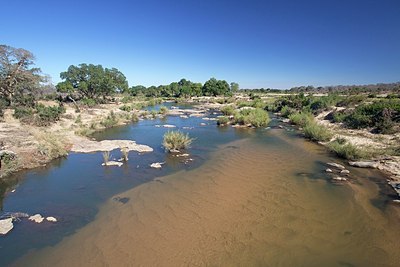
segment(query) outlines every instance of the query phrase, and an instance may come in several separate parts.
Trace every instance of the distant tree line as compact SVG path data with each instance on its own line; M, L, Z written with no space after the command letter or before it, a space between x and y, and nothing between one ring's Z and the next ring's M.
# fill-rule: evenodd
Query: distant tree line
M377 94L390 92L393 93L400 93L400 82L395 83L382 83L366 85L343 85L318 87L310 86L304 86L294 87L289 90L289 92L296 93L331 93L335 92L348 94L369 93L373 93Z

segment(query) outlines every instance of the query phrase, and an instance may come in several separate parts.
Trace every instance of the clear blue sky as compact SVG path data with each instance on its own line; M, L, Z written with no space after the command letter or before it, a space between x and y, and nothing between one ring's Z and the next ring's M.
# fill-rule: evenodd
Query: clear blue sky
M71 65L82 63L101 64L105 67L116 67L126 75L131 86L141 84L146 86L164 84L184 78L203 83L211 77L238 82L242 88L255 88L259 87L286 88L301 85L363 84L400 81L400 0L371 0L267 1L184 0L158 1L153 0L129 1L84 1L43 1L39 0L11 1L1 1L0 43L27 49L35 54L37 66L50 75L55 83L60 81L59 73Z

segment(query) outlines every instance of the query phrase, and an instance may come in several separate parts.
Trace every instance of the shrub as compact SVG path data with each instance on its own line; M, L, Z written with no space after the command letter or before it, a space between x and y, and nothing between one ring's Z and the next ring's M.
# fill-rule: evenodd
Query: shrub
M328 148L333 152L337 154L340 157L351 160L355 160L368 157L367 156L367 152L358 148L350 143L344 142L343 144L343 140L339 140L337 139L328 144Z
M96 100L89 98L84 98L80 100L81 104L86 106L90 108L95 107L97 104Z
M36 105L36 111L37 111L35 119L35 124L38 126L47 126L59 120L61 115L65 112L65 108L61 105L57 106L48 106L48 107L41 104Z
M121 100L121 102L125 104L133 101L134 98L131 96L124 96Z
M313 116L309 113L306 113L302 112L300 113L296 113L290 114L288 118L289 118L291 122L301 127L303 127L313 120Z
M282 107L281 111L279 112L281 112L281 116L286 117L286 118L290 116L288 115L295 113L296 111L296 110L287 106L283 106L285 107Z
M343 99L337 103L337 106L342 107L350 107L355 106L363 102L367 97L368 96L362 95L357 95L353 96L349 96Z
M32 123L34 119L34 111L32 108L26 107L15 107L13 116L17 119L18 119L23 123Z
M139 118L137 114L136 113L132 113L131 120L133 122L138 122L139 120Z
M325 142L330 140L331 139L333 135L330 130L325 127L325 126L317 124L315 121L310 121L304 126L303 130L306 137L307 138L314 141L321 141Z
M51 159L57 158L62 156L66 156L68 154L66 148L65 149L66 145L64 142L65 138L64 140L62 137L49 132L42 131L38 132L35 132L34 134L39 143L38 146L38 150L41 155L44 155Z
M235 111L235 109L232 105L228 105L223 107L222 106L221 111L224 115L229 116L234 115Z
M235 123L236 123L244 125L250 124L250 125L255 127L259 127L267 125L270 121L269 115L268 114L265 110L258 108L254 109L246 109L242 110L238 113L235 113L235 119L234 117Z
M127 147L121 147L120 150L122 155L122 159L125 161L128 161L128 157L129 151Z
M165 106L161 106L159 112L161 114L166 115L168 112L168 108Z
M124 105L118 108L123 111L129 112L133 110L133 106L131 105Z
M169 152L174 151L182 149L185 149L189 147L193 140L186 132L186 134L180 131L168 131L168 132L164 134L163 141L163 145Z
M225 116L220 116L222 117L219 117L217 121L217 125L222 126L224 126L228 124L229 122L229 118Z
M252 107L257 108L265 109L266 105L266 103L259 98L256 98L256 100L255 98L251 104Z
M103 120L100 123L103 127L108 128L112 127L118 124L118 120L114 112L112 110L109 115Z

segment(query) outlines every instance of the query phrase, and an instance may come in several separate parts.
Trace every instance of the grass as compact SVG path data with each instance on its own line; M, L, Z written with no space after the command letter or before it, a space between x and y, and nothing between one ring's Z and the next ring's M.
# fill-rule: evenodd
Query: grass
M176 151L181 149L185 149L189 147L194 139L189 137L189 135L187 132L186 134L180 131L169 131L164 134L163 141L163 146L169 151Z
M312 121L313 121L313 116L309 113L303 112L297 113L298 112L291 114L288 117L292 123L297 125L301 127L303 127L305 126Z
M125 161L128 161L128 157L129 151L127 147L124 147L120 148L120 150L122 155L122 159Z
M165 115L168 113L168 108L164 106L161 106L159 112L160 114Z
M107 164L110 160L111 155L110 152L111 151L105 151L102 153L104 164L107 165Z
M316 122L312 120L305 125L303 129L306 138L307 138L313 141L319 141L326 142L330 140L333 136L333 134L329 129L322 125L317 124Z
M60 157L65 156L68 154L66 148L66 144L61 141L65 139L62 137L49 132L43 131L38 132L34 133L35 136L39 143L38 146L38 151L40 154L45 156L50 159L54 159Z
M328 147L332 152L336 153L339 157L351 160L355 160L369 158L373 155L367 152L369 151L362 149L358 148L350 143L346 142L342 142L344 141L340 139L336 139L330 143L329 142Z
M222 106L221 111L222 113L227 116L230 116L235 114L235 109L232 105L228 105L223 107Z
M103 120L100 123L103 127L108 128L112 127L118 124L118 119L114 112L112 110L109 115Z

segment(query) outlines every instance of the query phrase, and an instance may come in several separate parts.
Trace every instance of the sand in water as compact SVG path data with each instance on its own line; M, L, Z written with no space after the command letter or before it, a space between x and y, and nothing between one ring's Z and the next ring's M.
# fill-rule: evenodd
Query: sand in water
M225 146L215 153L208 162L199 168L189 171L183 171L140 186L118 195L126 204L111 199L101 210L96 220L55 246L32 252L15 265L34 266L400 266L400 233L398 229L399 217L389 208L384 212L372 206L369 199L377 194L377 186L367 181L349 186L331 186L325 179L312 179L295 174L309 171L320 157L302 140L287 146L276 146L245 139Z

